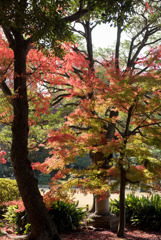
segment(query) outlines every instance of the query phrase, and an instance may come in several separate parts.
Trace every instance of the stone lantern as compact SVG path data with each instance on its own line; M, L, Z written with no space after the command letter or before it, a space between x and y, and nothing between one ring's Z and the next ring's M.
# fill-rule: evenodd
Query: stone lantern
M101 196L102 195L95 195L95 212L90 214L88 217L87 222L87 224L88 226L92 226L96 228L105 228L109 229L114 232L117 232L119 219L118 218L116 215L110 213L109 206L109 196L110 198L109 194L106 198Z
M87 221L87 225L90 226L92 226L96 228L105 228L109 229L114 232L117 232L119 220L117 216L113 214L111 214L109 208L109 203L110 193L108 190L107 197L99 195L94 195L95 205L95 209L94 213L89 214ZM109 168L109 164L108 159L104 157L103 153L99 152L95 152L97 153L91 153L90 155L92 162L93 163L97 165L98 163L98 162L102 162L103 164L101 167L105 169L107 169Z

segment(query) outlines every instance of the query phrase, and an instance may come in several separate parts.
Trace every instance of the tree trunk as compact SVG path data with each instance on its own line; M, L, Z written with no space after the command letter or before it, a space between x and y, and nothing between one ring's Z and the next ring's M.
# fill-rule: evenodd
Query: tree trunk
M121 33L122 32L121 28L121 24L119 23L118 22L117 31L117 39L116 43L115 56L115 67L117 72L119 69L119 53L120 47Z
M85 32L87 47L88 58L90 62L90 65L89 66L92 71L94 67L93 53L92 40L92 32L90 27L90 23L89 21L85 21Z
M119 222L119 226L117 236L120 237L125 237L125 225L126 221L125 208L125 194L126 178L126 173L122 165L120 168L120 209Z
M94 213L95 211L95 195L93 193L93 201L91 209L89 211L90 213Z
M42 197L39 192L38 185L33 173L30 162L28 158L28 103L27 98L26 75L26 65L27 47L23 38L20 33L15 33L14 59L14 88L15 96L13 100L14 117L12 127L12 139L11 158L13 166L15 176L28 216L32 227L32 231L27 239L40 240L45 240L49 239L56 240L61 240L54 225L51 219L48 214Z

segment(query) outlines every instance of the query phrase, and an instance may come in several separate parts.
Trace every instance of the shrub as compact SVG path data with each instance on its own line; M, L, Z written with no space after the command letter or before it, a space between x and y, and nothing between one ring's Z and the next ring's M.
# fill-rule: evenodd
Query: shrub
M56 201L58 202L54 202L50 210L49 209L49 213L51 217L57 226L58 231L61 232L70 231L75 229L79 227L80 225L80 223L83 219L86 213L83 209L84 208L78 208L78 203L71 203L60 201Z
M5 218L3 216L5 213L7 209L7 207L5 206L0 204L0 219L1 219Z
M0 178L0 203L5 202L6 202L19 199L20 198L20 194L18 189L17 184L15 180L12 180L8 178Z
M49 210L49 214L55 223L59 232L63 232L72 230L78 228L86 213L83 209L84 208L78 208L78 204L65 202L61 201L57 201L59 202L54 202L52 206ZM31 231L31 226L28 220L26 211L20 212L15 211L18 209L18 205L13 205L15 206L9 206L8 209L7 213L5 215L5 219L8 220L11 225L13 225L15 232L19 233L20 234L27 234Z
M4 227L5 226L4 223L0 222L0 237L1 236L5 235L4 234L1 230L1 227Z
M13 226L15 232L19 234L23 234L24 233L26 234L30 232L31 228L31 226L28 221L27 215L26 211L20 212L15 211L18 209L18 205L13 205L15 206L9 206L7 207L7 211L4 215L5 219L8 220L9 224ZM30 225L30 227L29 229L28 224ZM26 232L27 229L28 226L28 232L27 230Z
M129 223L140 228L141 229L145 229L159 231L161 230L161 198L159 194L153 195L155 196L147 197L143 196L140 198L131 194L128 194L125 200L126 215L126 219L127 223ZM116 214L119 215L119 201L115 199L110 201L110 208L111 212Z

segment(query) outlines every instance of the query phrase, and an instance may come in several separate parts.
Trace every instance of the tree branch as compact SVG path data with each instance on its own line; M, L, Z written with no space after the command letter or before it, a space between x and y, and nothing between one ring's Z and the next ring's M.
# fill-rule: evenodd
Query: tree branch
M70 27L72 31L76 32L77 33L78 33L84 37L85 37L85 33L80 30L76 30L74 27Z
M87 13L88 13L89 10L87 9L79 9L76 13L70 16L69 16L62 18L62 19L68 23L68 22L72 22L77 20L82 17Z
M134 133L141 128L154 125L160 124L161 122L153 123L149 124L151 123L143 125L144 122L145 124L145 121L149 118L150 118L151 115L161 107L159 107L155 109L142 121L131 133L132 135Z
M4 80L3 80L0 85L1 88L3 92L6 96L11 96L12 94L9 88L5 82Z
M51 106L53 106L61 101L64 97L69 96L71 95L68 93L64 94L66 93L62 94L53 99Z
M72 128L83 131L87 131L91 128L89 127L82 127L71 125L68 127Z
M0 87L5 95L7 96L11 96L12 95L11 91L7 85L5 81L7 79L4 79L4 77L12 63L12 61L11 61L5 71L0 71L0 76L2 79L0 85Z
M1 23L2 28L7 39L9 43L9 47L13 50L14 50L15 42L15 40L12 33L11 34L11 30L7 29L7 27L6 27L2 24Z
M132 184L136 184L140 182L137 180L138 181L133 181L129 180L126 176L126 182L128 182Z

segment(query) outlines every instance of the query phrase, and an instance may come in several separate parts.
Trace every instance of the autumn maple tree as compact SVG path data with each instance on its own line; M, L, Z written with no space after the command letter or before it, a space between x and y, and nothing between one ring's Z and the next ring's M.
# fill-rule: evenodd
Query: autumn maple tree
M155 153L155 149L160 149L160 131L161 118L160 113L161 109L160 86L160 60L161 54L160 47L149 50L148 57L138 59L138 67L144 69L146 65L145 72L137 76L137 71L127 69L123 73L116 70L114 61L108 61L103 64L106 71L106 79L100 79L89 67L89 63L81 53L76 52L72 49L66 53L66 61L61 63L61 68L58 69L59 73L59 84L64 87L65 94L60 97L66 106L71 104L76 99L75 109L66 118L65 124L58 131L52 130L48 138L48 146L53 149L51 152L52 156L46 159L43 164L35 163L34 167L44 172L48 173L54 168L58 168L62 170L55 176L54 180L59 177L63 177L67 165L74 161L78 155L82 156L88 153L94 154L92 167L82 172L87 177L83 180L74 179L73 183L78 185L79 187L84 185L86 189L91 189L95 193L100 193L104 194L110 189L120 183L120 223L118 231L118 236L124 236L125 222L125 188L127 184L141 185L148 189L150 188L160 190L159 178L160 180L161 163L159 157ZM114 137L110 127L112 125L115 132ZM114 179L110 185L108 179ZM112 134L111 139L108 134ZM75 175L79 176L79 173Z

